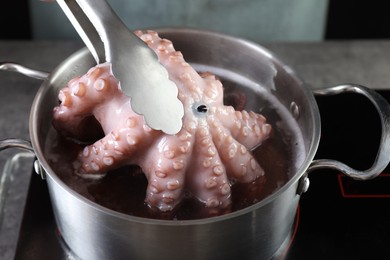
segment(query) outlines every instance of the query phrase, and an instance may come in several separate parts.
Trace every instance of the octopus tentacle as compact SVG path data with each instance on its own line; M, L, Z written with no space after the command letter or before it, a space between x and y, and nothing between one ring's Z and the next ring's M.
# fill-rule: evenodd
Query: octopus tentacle
M204 90L203 95L203 101L209 105L210 106L223 104L223 87L221 81L217 79L215 75L209 72L204 72L199 75L202 77L204 82L207 86Z
M264 176L264 171L253 157L246 147L233 138L230 132L225 129L218 121L213 121L214 128L212 132L213 136L213 140L219 152L219 154L223 163L229 171L227 173L230 179L245 183L253 181L259 177Z
M188 167L187 163L190 161L191 154L193 146L194 137L187 132L184 128L179 134L179 139L174 136L167 136L162 138L159 142L156 149L151 150L145 160L141 165L142 169L146 172L146 176L148 180L148 184L145 201L150 205L157 208L162 211L169 211L176 207L181 201L184 195L185 179L185 173Z
M189 170L187 182L192 193L209 208L225 208L231 204L230 196L231 194L230 184L226 174L226 169L220 158L217 149L212 141L211 133L207 127L200 127L196 133L197 141L195 144L194 152L198 155L192 159L192 169Z
M175 50L171 41L166 39L161 39L156 32L150 30L145 34L141 31L134 32L152 49L153 49L159 58L160 63L164 65L170 73L169 74L169 78L176 83L177 88L178 86L179 93L185 93L187 97L189 96L193 98L198 103L203 94L203 90L205 86L200 76L184 59L183 54L179 51Z
M108 63L104 63L90 69L87 74L79 78L76 78L70 81L66 87L60 90L58 98L61 103L61 105L54 108L53 119L54 126L62 131L65 135L77 138L80 137L87 126L83 123L87 117L91 116L94 112L96 110L110 102L123 96L123 94L119 87L119 83L113 76L111 70L111 65Z
M84 147L83 151L79 153L78 158L79 163L74 166L77 174L100 174L111 170L128 163L129 156L135 157L135 155L140 148L151 144L146 140L150 140L143 130L129 127L125 127L112 131L104 137L93 144Z
M271 125L267 124L264 116L257 114L253 112L241 111L235 111L233 107L222 107L216 111L215 115L225 128L230 130L231 136L250 150L259 145L270 136L271 130L272 129Z

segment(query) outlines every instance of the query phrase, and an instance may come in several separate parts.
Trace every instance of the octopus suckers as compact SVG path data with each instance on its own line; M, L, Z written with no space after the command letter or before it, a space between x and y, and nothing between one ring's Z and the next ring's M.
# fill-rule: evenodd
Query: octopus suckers
M148 44L151 44L153 42L152 37L150 34L142 34L140 38L145 42Z
M157 49L159 52L168 53L168 51L164 45L159 45L157 48Z
M79 84L76 82L79 82L80 78L81 77L76 77L72 79L68 82L68 86L71 86L75 84Z
M154 37L157 37L158 35L156 31L152 30L147 30L147 33Z
M196 82L192 81L190 82L189 82L187 86L189 90L189 92L193 98L192 100L198 102L200 102L200 100L198 96L196 95L200 94L198 92L198 84L197 86Z
M143 130L146 132L151 132L152 130L148 125L144 124L143 126Z
M242 120L243 119L242 114L240 111L235 111L235 114L238 120Z
M134 137L129 134L126 136L126 140L129 145L136 145L138 142L139 141L135 138L137 137Z
M106 87L106 83L104 79L100 79L99 77L99 79L95 81L94 85L94 89L97 91L101 91Z
M183 160L176 160L178 161L174 161L172 165L173 167L173 169L178 170L179 170L183 169L185 165Z
M212 207L213 208L218 207L220 203L218 199L214 198L209 198L206 203L207 208L208 207Z
M202 146L209 146L211 143L211 139L207 137L205 138L201 141Z
M255 125L254 128L255 135L258 137L261 135L261 130L259 126L257 125Z
M177 62L183 60L179 57L175 56L171 55L173 56L169 56L169 61L173 62Z
M167 189L172 191L178 189L180 186L180 184L178 180L172 180L174 181L169 181L167 184Z
M155 171L155 175L160 178L164 178L168 176L167 175L165 172L161 171Z
M91 79L92 80L96 80L101 73L101 68L97 67L96 67L92 69L91 68L88 79L88 83L86 84L90 84Z
M266 135L270 134L271 130L271 125L267 124L264 124L262 127L262 131L264 135Z
M155 193L153 194L158 194L160 191L158 188L152 185L150 187L150 192Z
M184 144L179 147L181 148L179 148L182 153L187 153L189 150L191 143L189 142L185 142Z
M223 195L227 195L231 193L230 185L226 183L225 184L221 186L221 194Z
M240 146L240 151L242 155L244 155L248 152L246 147L243 145Z
M220 165L216 165L218 166L214 166L213 171L214 174L218 176L222 175L224 172L224 168Z
M188 124L186 129L190 132L194 130L195 128L196 130L197 124L195 121L190 121Z
M250 166L252 170L252 171L256 170L257 166L257 164L256 160L252 158L250 161Z
M181 79L189 81L192 81L191 75L187 72L183 73L180 77Z
M113 157L108 156L103 158L103 163L108 166L109 166L113 165L114 161Z
M175 156L175 152L172 150L167 150L169 151L165 151L164 154L165 158L169 159L173 159Z
M111 136L113 140L118 141L120 138L119 134L115 132L111 132Z
M97 163L93 162L92 161L90 165L91 167L94 171L99 171L100 169L99 165Z
M175 200L173 195L169 193L165 193L167 194L163 194L162 199L163 202L169 204L169 203L173 203Z
M247 167L244 165L241 166L240 174L241 176L245 176L247 173Z
M86 92L86 87L84 83L81 82L75 86L74 89L73 94L79 97L80 97L84 96Z
M239 129L241 128L241 121L237 120L236 119L235 124L236 128Z
M212 126L216 128L219 128L219 124L215 118L211 117L209 117L209 121Z
M229 154L228 155L230 159L234 158L237 152L237 147L234 145L233 144L229 151Z
M90 153L90 151L88 147L86 146L83 150L83 155L84 157L88 157Z
M71 100L67 92L61 90L59 93L58 98L61 102L61 104L67 107L71 106Z
M100 142L101 146L100 146L103 150L107 150L109 146L108 146L107 142L105 142L102 140L100 140Z
M225 136L221 129L219 128L215 128L215 134L217 137L218 142L223 142L224 136Z
M248 120L249 119L249 115L247 111L243 110L242 112L242 116L244 120Z
M98 155L99 151L95 146L92 146L91 151L92 149L92 152L96 155Z
M206 168L210 167L212 163L211 159L207 159L203 161L202 165Z
M171 41L167 39L161 39L161 42L167 46L168 47L173 47L172 41Z
M214 88L210 88L205 91L206 93L205 92L206 96L207 96L211 99L216 99L218 95L218 91L213 87Z
M228 106L230 107L227 107L227 112L232 114L236 111L235 110L232 106Z
M217 181L213 178L211 178L207 180L205 184L205 185L207 189L211 189L217 186Z
M246 126L244 126L241 131L242 135L245 137L247 137L249 134L249 128Z
M183 133L179 135L179 140L184 141L188 140L191 136L191 134L185 131Z
M183 57L183 55L181 51L175 51L173 54L174 56L179 57Z
M217 152L215 148L211 146L210 146L207 151L207 154L210 156L214 156L216 153Z
M128 118L126 123L127 127L132 128L136 127L137 123L137 120L135 118L131 117L129 118Z
M250 111L249 114L251 118L256 119L258 118L257 114L252 111Z

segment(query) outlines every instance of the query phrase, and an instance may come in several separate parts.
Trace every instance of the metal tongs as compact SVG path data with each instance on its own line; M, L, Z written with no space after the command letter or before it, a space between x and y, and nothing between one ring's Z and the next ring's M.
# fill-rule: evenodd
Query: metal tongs
M122 91L131 98L131 105L134 112L144 116L146 124L153 129L160 130L168 134L175 134L180 131L182 124L182 118L184 114L183 105L178 98L178 91L177 87L173 82L169 80L167 71L158 61L157 55L140 39L128 29L105 0L56 0L92 54L97 63L110 62L112 65L113 74L121 83Z

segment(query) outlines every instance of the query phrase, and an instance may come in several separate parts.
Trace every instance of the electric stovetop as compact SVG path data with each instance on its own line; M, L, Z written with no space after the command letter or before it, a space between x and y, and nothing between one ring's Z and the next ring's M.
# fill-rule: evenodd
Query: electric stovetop
M301 198L290 243L276 258L287 259L390 259L390 168L388 168L375 179L370 181L354 181L335 171L329 170L316 171L309 174L310 184L309 189ZM343 94L338 96L326 97L317 97L322 119L322 133L320 146L315 158L337 159L357 169L363 170L369 168L374 160L378 146L381 131L379 118L373 106L363 97L353 94ZM32 175L16 250L15 259L35 259L46 260L77 259L62 241L57 231L52 211L46 184L37 174ZM390 91L379 91L386 99L390 102Z

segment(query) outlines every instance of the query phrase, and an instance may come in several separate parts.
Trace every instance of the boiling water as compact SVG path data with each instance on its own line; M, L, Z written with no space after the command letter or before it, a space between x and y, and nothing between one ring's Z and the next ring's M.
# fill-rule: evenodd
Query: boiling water
M218 215L244 208L262 200L280 188L295 174L297 169L301 164L305 154L301 135L298 127L289 112L267 91L262 88L256 83L231 72L207 68L207 71L211 71L221 79L225 89L224 98L225 104L234 106L238 110L251 110L264 115L273 128L272 136L261 145L251 152L265 171L266 178L260 178L252 183L246 184L235 183L232 187L232 203L231 207L222 212L211 212L195 199L188 197L183 202L174 212L166 213L156 212L150 209L144 202L147 184L147 180L138 166L127 166L108 173L104 178L97 180L84 179L72 173L72 162L82 147L58 135L52 127L46 141L45 155L54 171L65 183L77 192L89 199L103 206L122 213L148 218L177 219L181 220L202 218L217 214ZM196 68L201 71L206 68Z

